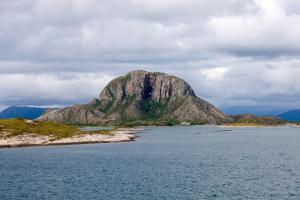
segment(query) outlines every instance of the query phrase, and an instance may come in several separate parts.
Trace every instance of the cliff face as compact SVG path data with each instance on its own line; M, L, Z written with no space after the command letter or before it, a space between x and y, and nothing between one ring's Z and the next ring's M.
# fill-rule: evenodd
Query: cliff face
M209 123L210 124L222 123L228 119L225 115L212 105L205 101L197 97L191 87L182 79L162 73L155 72L155 73L138 70L131 72L124 76L119 77L111 81L103 90L100 94L98 99L94 100L88 104L84 105L76 105L71 107L50 111L38 119L41 120L50 120L58 122L74 124L124 124L136 122L142 123L147 121L147 124L162 124L188 122L199 124Z
M129 73L125 76L120 77L113 80L108 84L100 94L99 98L103 101L109 101L113 100L122 101L127 98L134 95L136 100L145 100L150 99L156 101L164 101L170 99L174 99L183 96L195 96L195 95L192 89L186 82L179 78L161 73L152 73L144 71L134 71Z

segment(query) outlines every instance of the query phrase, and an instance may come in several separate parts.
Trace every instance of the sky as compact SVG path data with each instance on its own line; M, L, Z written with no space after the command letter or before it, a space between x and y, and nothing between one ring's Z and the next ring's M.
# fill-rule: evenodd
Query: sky
M300 108L300 0L132 0L12 0L8 1L0 1L0 109L8 105L63 106L80 103L85 103L98 96L99 93L111 79L137 69L165 72L182 78L190 84L197 95L221 108L241 107L283 109Z

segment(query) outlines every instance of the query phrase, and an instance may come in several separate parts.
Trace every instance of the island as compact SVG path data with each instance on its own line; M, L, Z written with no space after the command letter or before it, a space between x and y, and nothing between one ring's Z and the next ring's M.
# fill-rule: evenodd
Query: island
M0 148L15 147L39 146L52 145L64 145L77 144L98 143L121 142L133 141L137 137L133 134L139 131L142 129L134 128L115 128L111 130L89 131L82 131L79 127L51 122L36 121L25 119L0 119Z
M34 120L18 119L4 119L0 120L0 147L12 147L42 145L50 145L73 144L92 143L115 142L132 141L137 137L131 133L137 132L139 129L133 127L144 126L204 125L249 126L264 126L285 125L287 122L275 117L262 117L251 115L238 115L234 116L226 115L213 105L205 100L196 96L195 92L187 82L177 77L163 73L157 72L149 72L141 70L136 70L114 79L102 90L98 97L86 104L74 105L69 107L54 109L48 109L41 116ZM118 128L108 131L101 131L87 132L79 129L80 126L99 126L130 127L134 128Z
M280 126L287 125L287 122L277 117L267 116L258 116L250 114L243 114L239 115L233 115L230 117L234 120L230 122L225 124L226 126L239 127L255 127L274 126Z

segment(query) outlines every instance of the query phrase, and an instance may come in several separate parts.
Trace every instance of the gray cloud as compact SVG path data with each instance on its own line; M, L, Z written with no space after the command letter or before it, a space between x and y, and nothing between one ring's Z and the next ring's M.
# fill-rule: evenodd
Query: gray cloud
M98 95L99 91L112 78L134 69L143 69L153 71L161 71L177 75L187 80L193 87L198 95L220 106L243 105L270 105L288 107L299 107L300 81L297 75L300 70L300 27L300 9L297 0L184 0L113 0L109 1L97 0L22 0L0 1L0 102L2 106L13 104L21 105L38 105L82 103Z

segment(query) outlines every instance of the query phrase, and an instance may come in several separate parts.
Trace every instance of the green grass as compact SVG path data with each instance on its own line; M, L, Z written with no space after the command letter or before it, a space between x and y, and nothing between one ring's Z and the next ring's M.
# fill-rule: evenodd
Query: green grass
M265 117L253 116L247 117L247 116L243 118L244 117L242 117L238 119L235 119L234 122L230 123L230 125L237 126L271 126L284 125L286 122L276 118L270 117Z
M36 121L32 124L27 123L22 119L1 119L0 122L0 136L6 135L5 136L7 137L11 137L24 134L32 134L41 135L52 136L55 138L53 139L58 139L70 137L81 134L111 134L111 132L109 131L103 131L87 132L79 130L77 127L68 125L60 124L53 122L46 122Z

